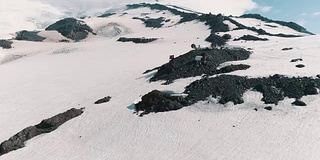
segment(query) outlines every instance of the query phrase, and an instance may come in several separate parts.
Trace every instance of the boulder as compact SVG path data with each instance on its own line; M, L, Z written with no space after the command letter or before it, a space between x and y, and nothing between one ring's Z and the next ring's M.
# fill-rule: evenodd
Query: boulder
M274 109L270 106L264 107L265 110L269 110L270 111Z
M296 99L293 103L292 101L292 105L297 106L307 106L307 104L302 101L298 99Z
M153 112L157 113L158 112L163 112L181 109L186 104L183 97L177 96L170 96L170 95L157 90L154 90L143 96L141 101L140 102L136 104L136 110L137 112L141 111L143 112L139 115L141 116Z

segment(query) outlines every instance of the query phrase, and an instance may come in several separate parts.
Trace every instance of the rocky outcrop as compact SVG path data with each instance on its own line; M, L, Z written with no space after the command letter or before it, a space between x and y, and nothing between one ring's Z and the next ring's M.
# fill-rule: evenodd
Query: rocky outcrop
M17 32L16 35L15 39L17 40L32 41L37 42L41 42L47 38L42 37L38 35L39 31L30 31L22 30L24 31Z
M243 49L205 49L201 50L193 50L172 60L166 64L162 65L159 69L157 73L149 81L154 81L163 80L170 81L182 78L201 76L202 74L213 75L221 73L217 68L220 64L225 62L230 61L244 60L250 57L251 52ZM247 66L240 66L236 67L232 66L234 67L225 68L220 71L226 70L224 71L236 70L242 68L247 69ZM201 61L196 61L194 57L203 56L205 60Z
M85 39L88 35L90 33L95 34L91 28L83 21L72 18L68 18L61 20L47 27L45 30L55 30L62 34L64 36L73 40L78 41Z
M55 130L61 125L66 122L82 114L84 112L80 109L77 109L73 108L65 112L44 120L40 123L34 126L31 126L24 129L15 135L0 144L0 156L9 152L25 147L25 142L33 138L34 137L44 133L49 133Z
M158 40L158 38L143 38L145 37L141 38L131 38L121 37L116 41L122 42L126 42L141 43L148 43Z
M185 92L189 96L185 97L189 104L193 104L199 101L204 100L211 95L213 97L218 98L220 103L224 104L228 102L232 102L235 104L243 103L243 93L248 90L252 90L263 93L262 101L263 101L267 104L277 104L286 97L299 99L304 96L318 94L316 89L320 87L320 78L315 79L310 77L295 77L291 78L279 75L275 75L270 77L258 78L251 78L229 75L222 75L217 77L211 78L202 79L194 82L187 86Z
M2 47L4 49L8 49L12 48L12 44L13 42L9 40L4 40L0 39L0 47Z
M204 40L211 43L211 47L213 48L223 46L226 44L227 40L227 39L224 38L219 36L220 35L213 34L209 34L211 35Z
M165 22L165 18L162 17L158 18L145 18L133 17L133 19L137 19L142 21L142 23L143 21L146 27L155 28L160 28L164 25L163 22Z
M139 115L142 116L148 114L152 112L156 113L159 112L163 112L181 109L183 107L187 104L186 103L183 97L177 96L170 96L170 95L157 90L154 90L143 96L141 101L140 102L136 104L136 109L137 113L141 111L142 113Z
M245 35L239 38L233 40L235 41L239 41L241 40L250 41L268 41L268 39L266 38L260 38L255 36L249 35Z

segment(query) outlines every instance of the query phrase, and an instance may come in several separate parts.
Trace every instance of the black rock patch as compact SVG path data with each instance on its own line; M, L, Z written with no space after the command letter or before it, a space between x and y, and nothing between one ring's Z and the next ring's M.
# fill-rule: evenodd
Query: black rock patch
M223 71L225 72L229 70L235 70L243 68L248 68L248 66L241 65L237 66L230 66L219 71L217 68L220 64L228 61L247 60L250 56L251 52L243 49L204 49L202 50L193 50L185 54L175 58L166 64L162 65L159 69L157 73L150 80L151 82L161 80L166 80L166 81L179 79L180 78L186 78L190 77L201 76L202 74L213 75L221 73ZM205 57L205 61L196 61L195 58L197 56L201 56Z
M224 38L219 36L220 35L213 34L209 34L211 35L204 40L211 43L211 47L213 48L223 46L226 44L227 40L227 39Z
M84 21L82 21L72 18L68 18L61 20L47 27L45 30L55 30L62 34L64 36L73 40L78 41L87 38L87 37L89 33L96 34L94 33L93 33L93 29L88 26Z
M282 51L286 51L294 49L291 47L289 48L283 48Z
M299 64L295 66L298 68L304 68L306 66L303 64Z
M84 112L80 109L77 109L73 108L65 112L44 120L40 123L34 126L31 126L26 128L21 131L0 144L0 156L9 152L25 147L24 143L28 140L32 139L32 138L44 133L48 133L53 131L59 127L59 126L68 121L82 114Z
M109 102L111 99L111 98L112 97L108 96L106 97L105 97L96 101L94 104L100 104Z
M218 70L217 71L218 74L225 73L229 73L239 70L245 70L250 68L250 66L248 65L242 64L238 64L240 65L232 65L226 66Z
M293 59L289 62L294 62L303 61L303 59L299 58L297 59Z
M153 112L157 113L158 112L163 112L181 109L183 107L187 104L186 103L183 97L175 96L170 96L170 95L157 90L154 90L143 96L141 101L137 104L136 105L136 110L137 112L141 111L143 112L139 115L142 116Z
M302 101L298 99L296 99L293 103L292 101L292 105L297 106L307 106L307 104Z
M268 107L264 107L264 109L270 111L274 109L270 106L266 106Z
M105 13L99 16L97 17L102 18L106 18L116 14L117 13Z
M277 104L286 97L299 99L303 96L309 95L313 95L315 93L306 91L309 90L315 90L320 87L320 79L315 79L308 77L295 77L291 78L279 75L275 75L270 77L258 78L251 78L229 75L222 75L217 77L198 80L190 84L186 89L184 93L188 94L186 99L190 105L200 101L206 100L210 96L214 97L219 99L219 103L224 104L228 102L232 102L235 104L243 103L244 102L242 98L245 91L254 90L262 93L263 95L262 101L263 101L267 104Z
M234 39L234 41L244 40L247 41L268 41L268 39L266 38L260 38L255 36L249 35L245 35L237 39Z
M158 40L158 38L131 38L121 37L116 41L122 42L126 42L141 43L148 43Z
M16 35L15 39L17 40L32 41L37 42L41 42L47 38L42 37L38 35L39 31L30 31L22 30L24 31L17 32Z
M162 17L158 18L145 18L133 17L133 19L137 19L143 21L146 27L155 28L160 28L164 25L163 23L165 20L166 19Z
M1 38L0 43L0 47L2 47L4 49L11 49L12 47L13 42L9 40L2 40Z

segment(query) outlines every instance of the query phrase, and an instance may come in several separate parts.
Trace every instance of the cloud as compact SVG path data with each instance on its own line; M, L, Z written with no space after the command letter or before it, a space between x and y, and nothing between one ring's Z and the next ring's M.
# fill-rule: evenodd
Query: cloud
M301 13L300 16L307 16L309 14L305 13Z
M20 30L33 30L38 28L42 28L46 25L52 22L62 16L62 14L59 10L54 7L38 2L26 0L19 0L19 4L15 1L11 0L2 0L0 7L0 12L2 16L0 19L0 25L1 35L8 33L13 33Z
M257 8L257 4L251 0L237 0L236 4L233 0L176 0L158 0L160 3L176 5L186 7L197 11L206 13L211 12L216 14L221 13L227 15L242 15L245 11L250 10ZM69 12L70 14L77 15L86 13L87 14L92 14L98 11L102 11L106 8L115 5L132 3L147 2L157 2L154 0L89 0L48 0L32 0L35 1L39 1L43 3L49 4L53 6L64 10L64 12ZM267 10L270 8L264 8Z
M320 12L314 12L312 15L315 17L320 16Z
M258 8L263 12L268 12L273 8L270 6L262 6Z
M130 3L151 2L155 2L155 0L29 0L32 1L40 2L42 3L53 6L53 7L57 8L67 15L72 16L97 15L98 13L102 13L109 8L113 6L120 5L124 5Z
M159 0L159 2L177 5L187 7L194 10L201 12L207 13L210 12L215 14L220 13L227 15L241 15L246 11L251 10L258 7L256 3L251 0L237 0L237 2L234 1L236 0Z

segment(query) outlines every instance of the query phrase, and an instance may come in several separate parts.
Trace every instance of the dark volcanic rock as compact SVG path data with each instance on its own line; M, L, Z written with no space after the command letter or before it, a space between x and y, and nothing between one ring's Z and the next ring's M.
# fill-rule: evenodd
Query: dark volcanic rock
M189 95L186 98L189 104L193 104L199 101L206 100L206 98L212 95L212 97L218 98L220 103L224 104L228 102L234 102L234 104L238 104L243 102L242 97L244 92L248 90L253 89L263 94L262 100L267 104L277 104L286 97L300 99L302 96L315 94L314 90L320 87L320 79L316 79L305 77L296 77L290 78L278 75L270 76L272 77L256 78L249 78L237 76L227 75L222 75L217 77L204 79L199 80L192 83L186 87L185 93Z
M250 83L246 81L246 77L235 76L231 76L224 75L213 78L209 78L198 80L192 83L188 86L186 88L185 93L189 95L186 98L186 99L190 105L196 103L196 102L205 100L210 96L217 98L218 98L219 102L219 103L224 104L231 101L235 104L239 104L244 102L242 98L245 91L248 90Z
M143 38L145 37L141 38L129 38L121 37L116 41L122 42L126 42L141 43L148 43L158 40L158 38Z
M219 36L219 35L214 34L210 34L210 36L205 39L206 41L211 43L211 47L213 48L221 46L224 46L226 44L227 40L228 39L224 39L224 38Z
M232 38L230 34L225 34L221 37L224 38L226 40L228 40Z
M295 66L298 68L304 68L306 66L303 64L299 64Z
M299 58L297 59L293 59L289 62L294 62L303 61L303 59Z
M217 73L228 73L233 72L239 70L245 70L251 67L248 65L242 64L238 64L240 65L232 65L224 67L218 70L217 69Z
M289 48L283 48L282 51L286 51L294 49L291 47Z
M154 90L143 96L141 101L137 104L136 105L136 110L137 112L141 111L143 112L139 115L141 116L153 112L163 112L181 109L186 104L183 97L170 96L169 94L164 93L157 90Z
M212 75L218 74L220 72L216 69L220 64L229 61L244 60L249 58L251 52L243 49L204 49L202 50L193 50L170 61L169 63L162 65L154 77L151 78L150 81L167 80L175 80L181 78L185 78L190 77L199 76L203 74ZM195 58L197 56L205 56L205 61L196 61Z
M116 14L117 13L105 13L99 16L98 17L102 18L106 18Z
M292 104L292 105L297 106L307 106L306 103L305 103L302 101L298 99L296 99Z
M73 40L78 41L87 38L89 32L93 34L94 34L92 28L89 27L85 22L72 18L66 18L55 23L46 28L45 30L55 30L62 34L64 36Z
M53 131L59 127L59 126L73 118L74 118L82 114L83 112L82 110L73 108L63 113L61 113L53 117L44 120L40 123L34 126L31 126L24 129L15 135L0 144L0 156L7 153L24 147L25 145L24 143L28 140L32 139L34 137L44 133L48 133Z
M270 106L264 107L265 110L269 110L270 111L274 109Z
M0 39L0 47L2 47L4 49L8 49L12 48L12 44L13 42L8 40L4 40Z
M260 92L264 94L263 95L262 101L263 101L267 104L278 104L278 102L284 99L284 95L283 91L279 89L274 86L274 83L271 82L271 84L267 82L268 83L263 84L259 84L253 88Z
M244 40L249 41L268 41L268 39L266 38L260 38L255 36L249 35L245 35L237 39L234 39L234 41Z
M96 101L95 104L99 104L108 102L112 99L110 98L112 97L108 96L106 97L105 97Z
M32 41L37 42L41 42L47 38L42 37L38 35L39 31L30 31L22 30L24 31L17 32L16 35L15 39L18 40Z
M154 19L155 18L143 18L133 17L133 19L138 19L144 22L145 26L147 27L156 28L160 28L164 25L163 23L165 20L166 19L162 17Z

